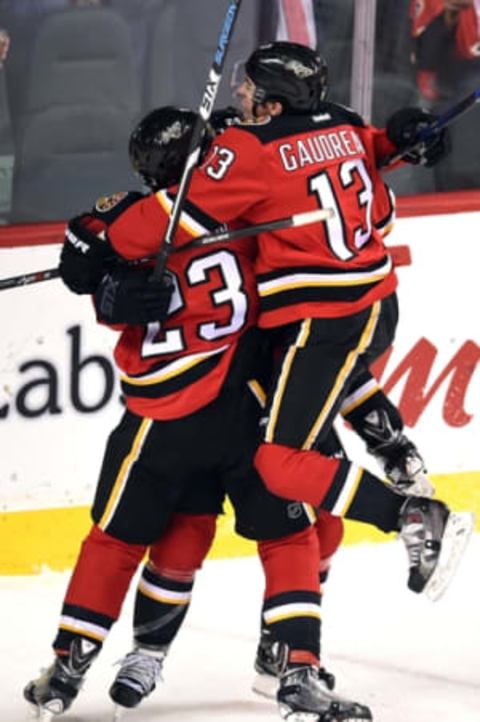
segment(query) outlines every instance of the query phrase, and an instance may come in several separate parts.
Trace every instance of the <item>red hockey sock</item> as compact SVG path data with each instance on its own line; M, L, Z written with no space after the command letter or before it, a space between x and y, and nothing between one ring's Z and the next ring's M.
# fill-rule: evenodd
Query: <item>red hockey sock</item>
M146 546L128 544L105 533L94 525L84 541L68 587L65 599L65 604L82 607L107 616L113 619L117 619L131 580L146 551Z
M265 572L266 586L262 615L262 627L270 633L274 639L284 643L292 655L302 663L317 663L319 654L320 628L320 601L318 572L319 560L318 542L314 528L310 527L301 532L276 540L265 541L258 544L260 558Z
M166 576L175 577L189 575L193 576L194 572L200 568L213 542L216 528L216 515L197 515L176 513L172 518L167 528L159 541L150 547L149 556L149 561L157 571Z

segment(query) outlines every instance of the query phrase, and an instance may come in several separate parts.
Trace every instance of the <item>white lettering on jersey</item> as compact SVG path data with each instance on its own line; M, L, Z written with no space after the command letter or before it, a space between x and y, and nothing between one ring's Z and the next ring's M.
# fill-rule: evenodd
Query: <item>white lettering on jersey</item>
M364 147L357 133L353 130L345 129L346 130L320 133L302 139L298 139L293 143L284 143L279 146L278 150L283 166L287 172L292 172L311 165L321 164L334 159L342 159L366 153Z

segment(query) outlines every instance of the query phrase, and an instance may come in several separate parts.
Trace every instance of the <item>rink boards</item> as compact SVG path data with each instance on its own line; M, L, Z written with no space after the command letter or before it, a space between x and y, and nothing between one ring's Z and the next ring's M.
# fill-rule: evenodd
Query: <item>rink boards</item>
M96 325L89 299L72 296L55 280L0 293L0 315L2 319L2 342L0 350L0 497L0 574L30 574L46 566L58 570L70 568L89 524L88 506L93 495L106 437L122 414L118 381L114 378L111 355L116 335ZM401 410L411 436L420 447L441 496L455 508L480 511L480 389L477 285L480 250L478 242L479 211L439 214L438 204L433 214L399 219L389 243L410 246L413 264L399 268L400 326L393 350L375 367L376 374ZM59 246L51 244L25 248L0 248L1 278L57 266ZM229 511L220 521L212 556L223 557L254 553L254 545L241 540L232 533L232 518ZM353 456L374 470L378 470L356 439L340 425L339 430ZM386 538L363 525L348 524L346 539L348 543ZM8 244L0 228L0 246Z

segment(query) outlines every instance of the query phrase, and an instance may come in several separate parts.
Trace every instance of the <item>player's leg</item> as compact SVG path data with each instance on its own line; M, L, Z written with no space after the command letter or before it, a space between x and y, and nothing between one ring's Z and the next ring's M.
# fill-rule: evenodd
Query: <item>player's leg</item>
M374 336L381 317L382 303L377 303L372 308L353 316L337 319L308 319L276 331L276 339L281 355L267 405L263 439L256 453L255 464L268 488L279 496L300 499L319 507L334 483L342 491L350 477L350 469L355 467L348 459L343 459L321 452L322 446L327 440L361 355L365 353ZM295 466L295 474L287 473L287 468L282 472L280 459ZM311 467L311 473L301 476L299 466L303 461L304 465ZM325 504L326 511L332 510Z
M120 662L120 668L110 689L110 696L115 703L123 707L135 707L154 690L161 673L165 657L185 618L191 601L195 577L209 551L215 534L216 516L212 514L175 514L159 541L150 546L148 560L143 567L137 589L134 611L133 648Z
M387 477L397 488L405 493L423 496L433 496L434 489L426 474L424 462L416 446L404 432L404 424L399 411L386 395L370 371L370 365L393 344L398 318L398 307L396 293L383 301L382 312L371 343L365 353L360 356L349 381L348 388L340 407L340 413L365 443L368 451L378 459Z
M252 459L256 438L255 434L250 438L237 424L236 439L241 438L243 442L239 447L233 444L228 458L230 462L224 474L226 488L235 510L236 531L241 535L258 541L258 549L265 576L265 589L262 610L262 625L272 645L271 673L280 679L277 700L283 717L301 711L327 719L335 713L341 714L343 719L360 720L372 719L369 710L358 703L333 695L321 669L319 652L320 632L319 546L312 511L307 505L294 502L286 502L268 492L245 453L238 452L250 447ZM236 408L242 408L242 402L239 398Z
M380 478L348 460L328 457L315 450L315 445L327 436L345 395L350 376L360 356L367 353L382 312L383 303L377 303L364 312L345 319L313 319L286 329L284 353L268 407L268 416L263 443L259 446L255 458L255 465L269 490L284 498L302 500L337 516L350 518L374 525L385 532L399 531L405 542L410 562L409 586L419 592L437 581L434 577L437 566L444 585L450 579L472 526L471 516L452 515L444 503L420 498L417 506L388 488ZM420 526L414 536L411 522L413 508L421 518ZM447 536L449 542L442 545Z
M182 491L175 505L175 512L168 525L150 547L148 559L142 570L137 589L134 611L132 648L120 662L120 668L110 689L110 697L121 708L135 707L154 690L165 662L166 655L180 628L187 613L192 596L196 572L200 569L213 541L217 515L223 510L224 490L218 476L217 467L236 409L226 402L223 406L218 400L190 416L161 424L163 431L158 454L163 460L161 477L166 479L173 490L180 484Z
M425 464L415 444L404 432L403 420L398 410L386 395L367 367L354 377L340 408L340 413L365 443L369 452L378 459L389 480L401 491L407 494L426 496L433 496L434 489L426 474Z
M259 553L265 575L265 590L263 606L263 619L267 629L276 646L276 673L279 678L277 701L283 718L299 712L314 714L326 719L335 714L349 720L368 720L372 718L369 709L363 705L331 693L331 680L322 669L319 644L321 623L320 614L320 596L318 582L318 543L314 527L309 527L303 531L279 539L259 541Z
M159 537L169 520L174 502L170 493L166 494L161 485L152 483L157 475L157 449L158 426L155 422L137 417L127 412L108 439L92 512L94 526L83 543L64 599L57 633L53 644L54 662L41 677L29 683L25 689L25 696L28 701L55 714L61 713L69 707L81 688L86 672L97 655L111 627L118 617L131 580L149 544Z
M275 700L279 685L279 677L284 667L284 659L287 647L285 643L279 642L275 635L274 630L267 622L267 617L262 613L260 638L256 653L255 666L256 674L252 687L254 692ZM341 542L343 535L343 523L341 519L321 511L314 525L318 546L319 565L317 575L319 583L317 587L319 609L320 611L326 582L330 568L331 560ZM335 686L335 676L326 668L323 660L322 629L324 622L323 613L319 627L319 644L318 675L329 690L333 690Z
M118 616L131 579L146 550L146 546L128 544L105 533L97 526L93 526L83 543L63 602L58 630L53 645L54 661L42 675L28 684L24 690L25 698L31 703L54 714L58 714L68 709L80 690L86 673L99 652L108 633Z
M260 638L256 653L255 666L256 675L251 689L261 695L275 700L279 685L279 671L282 667L282 657L284 653L285 646L278 643L265 621L262 613ZM341 518L333 516L327 512L320 510L314 524L317 537L319 558L318 563L319 603L321 604L332 559L343 538L343 522ZM322 453L340 458L345 455L337 433L333 429L327 440L322 446ZM322 656L322 629L324 625L323 613L320 628L320 658L318 674L329 690L333 690L335 685L335 677L325 666Z

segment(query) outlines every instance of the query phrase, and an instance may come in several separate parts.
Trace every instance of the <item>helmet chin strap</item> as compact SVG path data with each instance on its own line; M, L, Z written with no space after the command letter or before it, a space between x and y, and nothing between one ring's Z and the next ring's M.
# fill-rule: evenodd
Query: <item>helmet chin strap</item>
M263 118L261 117L265 117L265 114L259 114L258 110L259 106L264 104L258 103L254 103L252 106L252 115L254 120L259 120Z
M271 101L264 97L260 100L255 98L255 92L252 99L252 113L254 118L260 120L267 117L274 117L281 114L284 109L284 105L279 101ZM267 108L267 103L270 103L270 107L274 104L280 106L280 110L276 111L274 107ZM265 109L262 113L258 113L259 106L261 106ZM263 97L267 93L263 92Z

